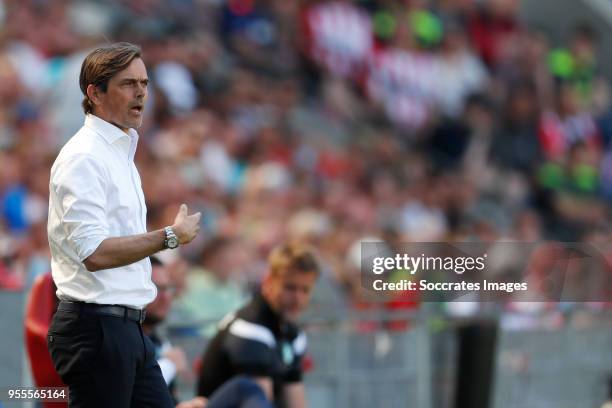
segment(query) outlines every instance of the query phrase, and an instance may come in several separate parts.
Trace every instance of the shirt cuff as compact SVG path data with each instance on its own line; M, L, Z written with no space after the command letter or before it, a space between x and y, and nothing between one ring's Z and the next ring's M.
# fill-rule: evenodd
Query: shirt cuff
M85 239L80 240L77 244L77 254L81 262L88 258L99 246L106 237L107 236L100 235L98 236L91 236Z
M163 377L167 385L169 385L171 381L175 378L177 372L176 367L170 359L166 358L160 358L158 361Z

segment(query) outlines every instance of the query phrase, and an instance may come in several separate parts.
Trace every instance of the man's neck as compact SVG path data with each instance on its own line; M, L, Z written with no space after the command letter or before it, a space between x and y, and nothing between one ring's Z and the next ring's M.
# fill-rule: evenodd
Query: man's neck
M266 295L265 291L261 291L261 296L268 308L272 311L274 315L281 324L286 322L286 320L282 313L276 310L276 309L270 301Z

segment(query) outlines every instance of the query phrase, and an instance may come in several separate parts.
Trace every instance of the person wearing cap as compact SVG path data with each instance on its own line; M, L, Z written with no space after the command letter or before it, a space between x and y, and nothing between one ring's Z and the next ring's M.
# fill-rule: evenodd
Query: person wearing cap
M55 369L69 389L69 407L174 407L173 402L157 362L153 342L143 333L144 307L156 298L156 289L151 279L151 264L148 257L163 249L172 249L191 242L199 231L200 212L189 215L185 203L181 206L172 225L148 233L146 227L146 206L139 175L134 163L138 139L136 129L141 126L147 94L148 78L140 47L129 43L115 43L94 50L83 60L79 82L84 95L83 108L86 116L84 125L62 148L51 169L48 223L48 236L52 259L51 269L60 302L48 332L48 347Z

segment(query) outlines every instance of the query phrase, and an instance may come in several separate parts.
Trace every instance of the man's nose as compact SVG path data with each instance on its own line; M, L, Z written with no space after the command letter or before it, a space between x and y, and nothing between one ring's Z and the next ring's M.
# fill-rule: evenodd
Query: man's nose
M136 88L136 92L137 96L142 98L143 97L146 95L147 90L147 86L143 84L138 84L138 86Z

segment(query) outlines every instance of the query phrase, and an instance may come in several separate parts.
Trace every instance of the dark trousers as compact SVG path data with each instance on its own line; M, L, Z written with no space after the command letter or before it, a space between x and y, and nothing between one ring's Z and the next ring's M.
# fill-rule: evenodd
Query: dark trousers
M264 392L257 383L245 376L237 376L225 383L211 395L206 406L208 408L273 408L272 404L268 401Z
M69 311L58 311L54 316L48 334L48 348L56 370L69 389L69 407L74 408L87 407L121 408L158 407L169 408L174 406L173 402L156 360L154 344L143 332L139 323L125 318L110 316L95 315Z

